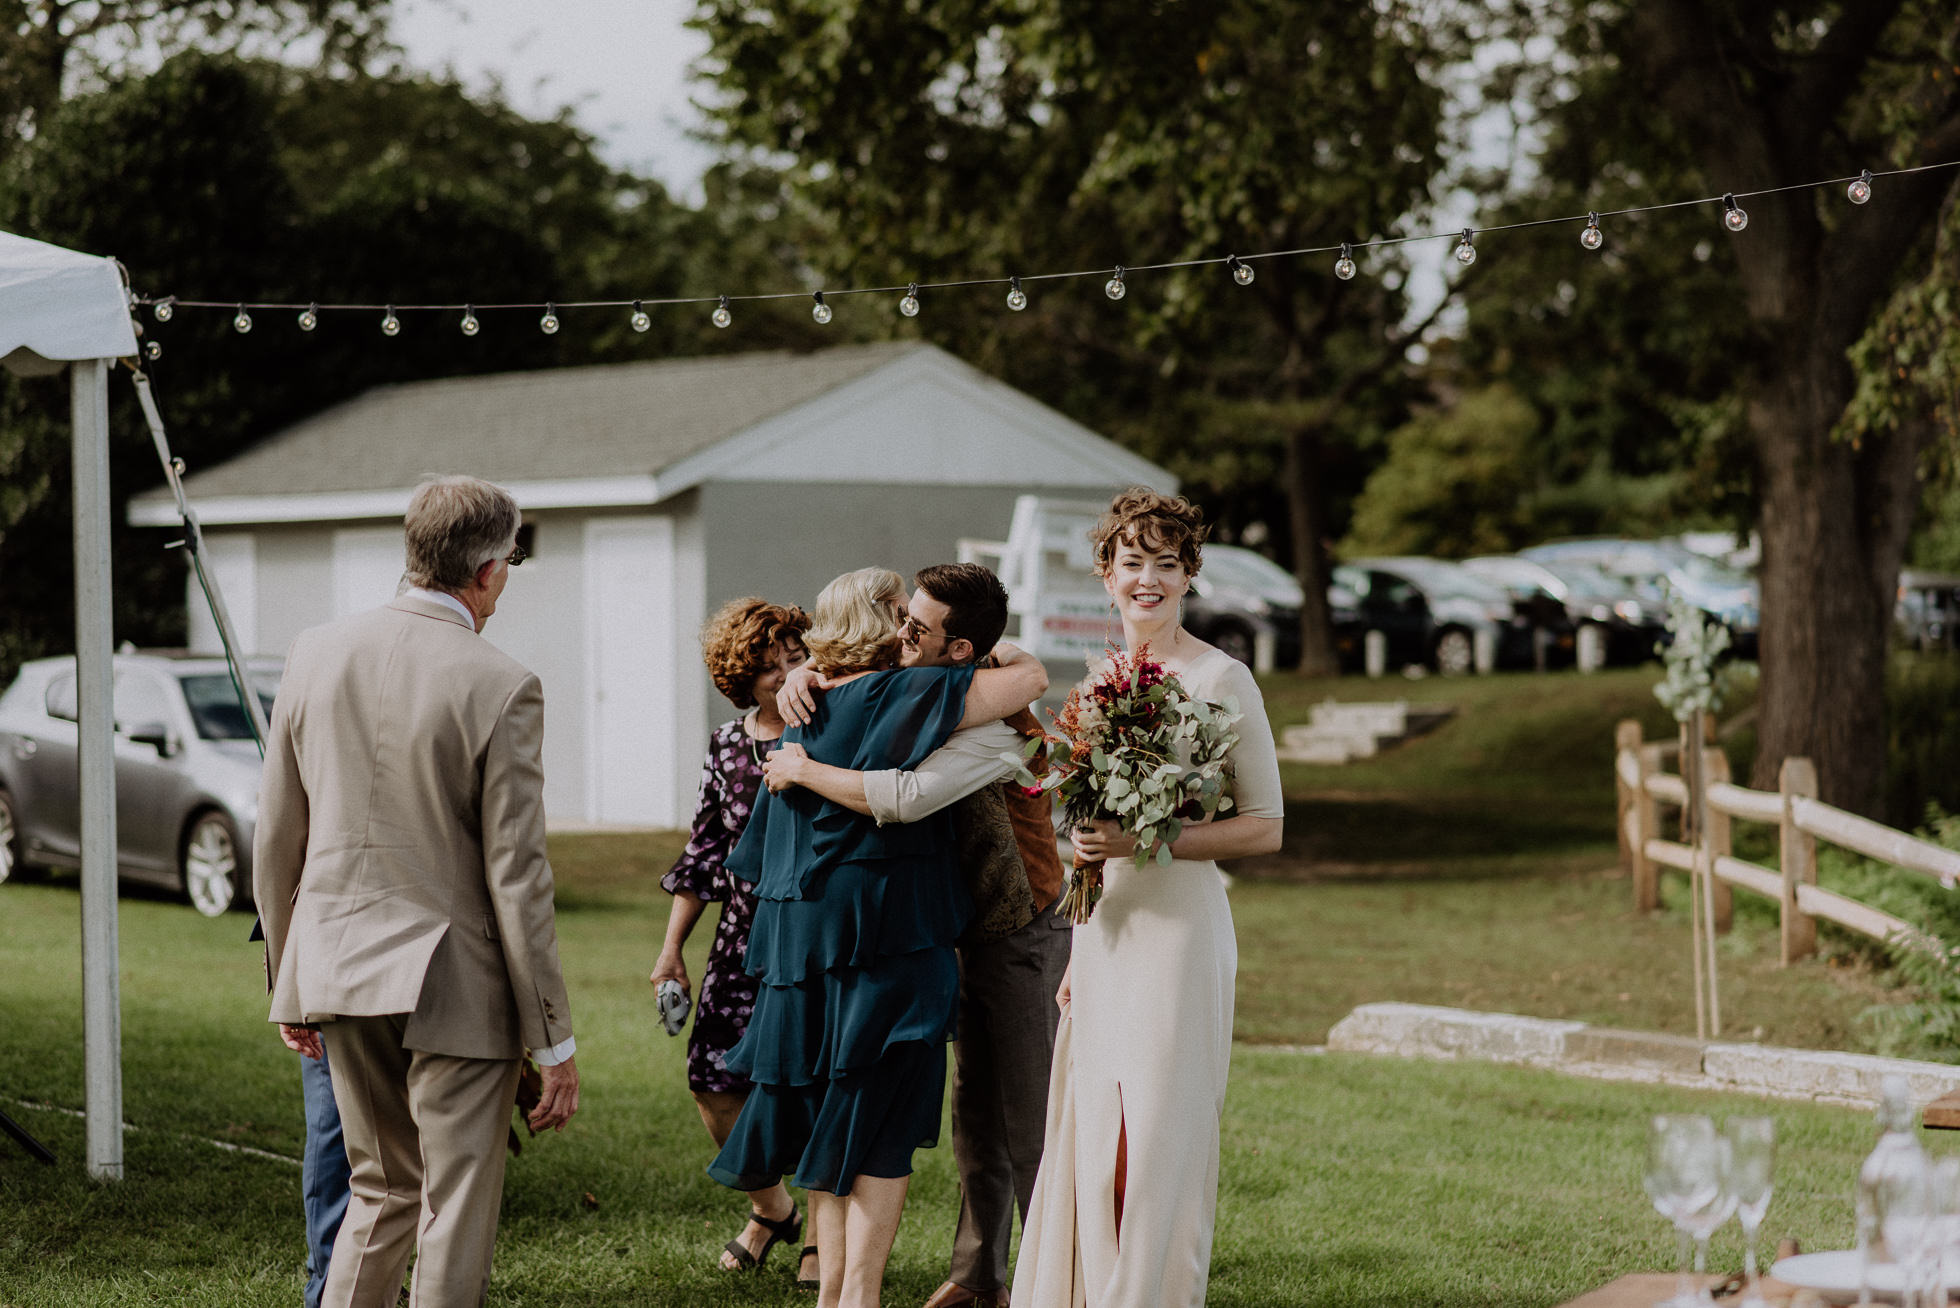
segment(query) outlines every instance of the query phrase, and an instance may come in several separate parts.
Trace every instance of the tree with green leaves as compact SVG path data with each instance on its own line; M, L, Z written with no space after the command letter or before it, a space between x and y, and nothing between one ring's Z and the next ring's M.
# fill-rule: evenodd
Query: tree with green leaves
M1917 506L1920 468L1939 431L1926 362L1939 353L1941 287L1951 298L1952 262L1935 238L1955 201L1955 169L1880 178L1865 205L1851 202L1845 188L1778 190L1795 183L1960 160L1960 22L1950 5L1911 0L1632 0L1579 4L1549 1L1518 6L1526 29L1561 34L1559 57L1541 57L1545 195L1603 211L1683 194L1745 193L1746 227L1729 231L1719 206L1606 221L1608 263L1571 246L1523 260L1517 278L1539 278L1539 290L1510 297L1507 320L1486 319L1485 360L1497 362L1512 329L1544 357L1561 350L1569 365L1564 397L1550 406L1556 370L1540 366L1524 389L1561 421L1580 460L1614 445L1619 466L1640 467L1637 442L1680 470L1686 500L1753 518L1762 533L1762 685L1755 784L1771 786L1784 756L1811 756L1829 801L1868 812L1877 801L1884 762L1884 668L1894 586ZM1556 270L1590 260L1591 267L1563 277Z
M1340 533L1343 504L1366 470L1365 439L1398 422L1408 395L1401 268L1392 250L1364 256L1364 277L1336 279L1333 258L1258 261L1244 286L1220 263L1126 274L1124 301L1111 305L1098 288L1117 266L1215 259L1240 251L1328 246L1385 233L1424 203L1443 151L1442 69L1463 49L1461 32L1424 5L1238 0L1214 4L1086 5L1050 0L935 5L789 0L760 11L740 0L705 0L694 23L712 42L704 67L719 93L708 105L723 145L776 163L824 238L806 252L816 280L890 284L1064 269L1098 269L1094 280L1026 283L1027 312L1005 311L1002 286L930 293L914 329L1177 470L1229 530L1264 521L1286 542L1306 595L1304 671L1333 669L1325 545Z

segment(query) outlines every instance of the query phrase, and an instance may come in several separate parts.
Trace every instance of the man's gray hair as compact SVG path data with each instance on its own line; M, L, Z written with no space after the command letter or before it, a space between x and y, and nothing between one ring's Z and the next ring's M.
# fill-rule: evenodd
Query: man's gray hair
M454 592L468 588L481 565L509 553L521 522L516 500L503 488L475 477L457 475L428 479L416 489L405 516L406 574L411 585Z

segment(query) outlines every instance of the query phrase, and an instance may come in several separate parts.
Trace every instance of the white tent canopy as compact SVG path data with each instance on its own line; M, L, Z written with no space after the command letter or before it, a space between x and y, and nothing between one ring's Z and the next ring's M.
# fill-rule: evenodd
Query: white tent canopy
M78 732L81 827L87 1168L97 1178L120 1178L123 1172L113 717L107 383L110 362L137 354L137 343L119 268L114 262L0 231L0 363L18 375L48 375L67 367L71 374Z

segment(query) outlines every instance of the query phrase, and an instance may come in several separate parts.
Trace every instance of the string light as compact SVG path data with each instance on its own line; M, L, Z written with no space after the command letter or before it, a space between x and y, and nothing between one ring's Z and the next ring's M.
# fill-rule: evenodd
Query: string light
M145 356L152 361L159 359L162 353L162 346L155 340L150 340L145 344L144 349Z
M474 312L473 305L466 305L464 314L459 325L462 333L466 336L473 337L477 335L480 329L480 324Z
M649 330L651 325L651 318L645 311L642 300L635 300L633 304L633 311L629 321L632 328L635 332L643 333Z
M814 306L812 310L812 316L818 324L825 325L831 322L834 315L832 309L824 302L824 293L820 290L813 292Z
M899 310L905 317L916 317L920 310L920 304L917 297L918 285L915 281L908 284L907 292L899 303Z
M399 335L401 328L401 323L392 305L386 307L385 315L380 328L386 336L393 337Z
M1222 260L1241 286L1255 280L1249 259L1287 259L1338 251L1333 271L1340 280L1351 280L1358 272L1354 250L1446 239L1450 234L1437 232L1319 246L1255 251L1251 256L1226 255ZM312 332L318 325L319 304L298 305L265 300L241 302L138 296L130 292L132 310L148 303L157 322L169 322L179 308L233 312L232 325L241 334L252 330L252 311L298 311L300 329ZM688 296L650 300L598 300L573 302L574 308L630 308L635 330L649 330L639 324L649 307L713 303L712 319L719 328L731 325L733 299L773 300L793 298L802 292L765 292L748 295ZM1749 220L1732 192L1610 210L1611 217L1722 203L1724 225L1732 232L1743 232ZM1820 179L1748 191L1745 196L1771 195L1843 185L1850 203L1867 204L1876 177L1871 170L1862 168L1857 176ZM1523 219L1483 230L1511 231L1585 220L1579 237L1586 249L1604 248L1597 211L1576 215ZM1126 269L1119 264L1109 275L1090 269L1041 273L1043 280L1073 280L1105 276L1104 293L1116 300L1127 295ZM901 306L918 300L920 290L999 284L997 277L904 284ZM1960 169L1960 158L1880 172L1876 179ZM1147 271L1195 268L1222 261L1216 254L1145 265ZM506 309L543 308L540 329L553 335L560 325L555 301L541 305L505 304ZM1475 262L1474 229L1466 228L1456 235L1455 257L1466 266ZM1008 278L1007 303L1010 311L1024 311L1029 301L1019 274ZM475 319L473 307L460 304L412 304L409 310L462 312L466 321ZM839 294L900 293L898 285L840 288ZM831 312L817 291L812 313L821 322L829 321ZM371 311L372 304L335 303L328 309Z

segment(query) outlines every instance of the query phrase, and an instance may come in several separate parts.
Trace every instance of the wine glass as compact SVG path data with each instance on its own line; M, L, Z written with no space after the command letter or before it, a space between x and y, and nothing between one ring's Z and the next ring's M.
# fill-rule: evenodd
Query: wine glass
M1722 1188L1712 1169L1715 1135L1712 1121L1703 1114L1660 1114L1651 1119L1644 1186L1657 1211L1675 1226L1679 1239L1676 1295L1656 1308L1694 1308L1698 1301L1689 1271L1690 1242L1692 1235L1689 1216L1706 1208Z
M1726 1123L1726 1134L1731 1147L1730 1187L1734 1194L1745 1241L1745 1295L1737 1308L1765 1308L1766 1302L1760 1295L1756 1250L1757 1234L1771 1200L1775 1133L1774 1119L1766 1117L1730 1117Z
M1684 1221L1696 1239L1694 1270L1697 1276L1706 1275L1708 1245L1713 1233L1736 1212L1738 1201L1732 1182L1733 1145L1728 1137L1715 1135L1711 1126L1706 1135L1696 1137L1692 1164L1697 1181L1692 1197L1685 1206ZM1693 1297L1696 1304L1712 1307L1714 1300L1708 1289L1703 1288Z

